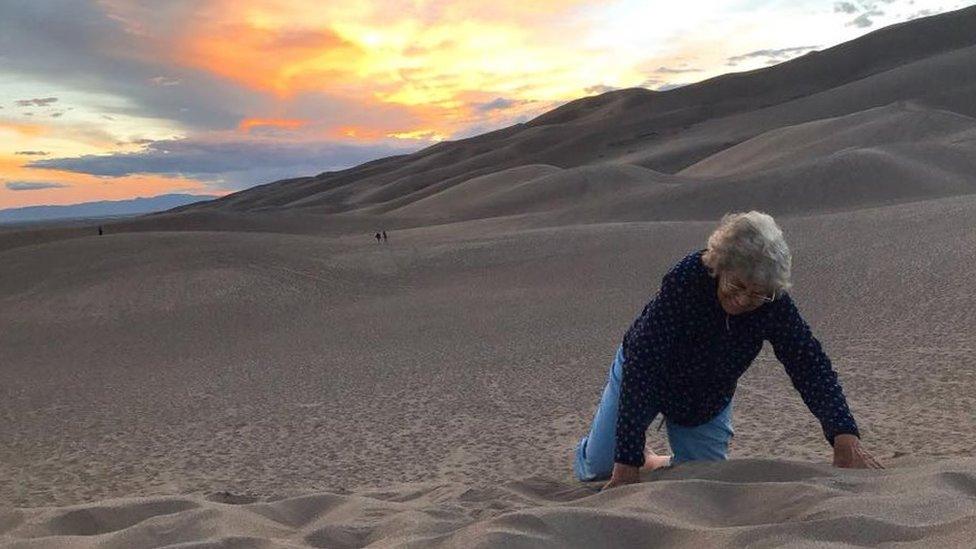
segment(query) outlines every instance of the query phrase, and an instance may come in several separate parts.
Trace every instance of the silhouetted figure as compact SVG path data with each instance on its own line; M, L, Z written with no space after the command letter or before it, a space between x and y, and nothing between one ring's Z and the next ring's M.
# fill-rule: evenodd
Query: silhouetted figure
M102 226L98 226L98 234L99 236L103 235L103 231Z
M382 238L385 243L387 240L387 234L385 230L383 230L382 233Z
M378 231L375 235L375 237L377 241L377 243L380 243L381 241L381 235Z

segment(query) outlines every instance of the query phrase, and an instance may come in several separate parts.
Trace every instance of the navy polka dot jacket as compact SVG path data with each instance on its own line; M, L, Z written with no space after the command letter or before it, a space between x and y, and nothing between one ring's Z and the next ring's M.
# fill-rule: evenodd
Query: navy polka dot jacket
M717 296L717 279L710 276L701 259L703 249L686 256L663 277L660 291L646 306L625 335L623 343L624 364L616 432L615 462L638 466L644 463L645 432L658 411L676 425L695 426L708 422L731 401L737 382L761 350L764 341L768 340L806 405L820 422L827 440L832 444L835 435L845 433L860 435L830 361L787 292L783 292L776 300L747 313L729 316L722 308Z

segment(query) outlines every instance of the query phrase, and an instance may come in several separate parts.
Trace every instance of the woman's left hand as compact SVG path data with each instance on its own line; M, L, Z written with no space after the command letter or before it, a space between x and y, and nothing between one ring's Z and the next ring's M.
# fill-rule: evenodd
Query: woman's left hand
M833 466L841 468L860 468L883 469L883 466L861 446L860 440L857 436L850 434L840 434L835 436L834 441L834 445Z

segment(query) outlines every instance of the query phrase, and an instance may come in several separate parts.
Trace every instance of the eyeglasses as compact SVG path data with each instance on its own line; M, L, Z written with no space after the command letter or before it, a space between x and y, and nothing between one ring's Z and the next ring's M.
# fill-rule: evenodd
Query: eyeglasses
M774 291L771 295L766 295L748 291L747 289L733 282L729 281L723 277L722 281L728 293L749 298L752 302L760 301L764 303L774 302L776 298L776 294Z

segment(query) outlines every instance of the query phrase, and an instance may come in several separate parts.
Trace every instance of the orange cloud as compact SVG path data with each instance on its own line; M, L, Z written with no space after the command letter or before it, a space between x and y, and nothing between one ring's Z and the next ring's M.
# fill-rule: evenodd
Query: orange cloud
M330 82L347 79L358 67L363 53L356 45L345 40L331 30L272 28L257 25L253 22L234 20L220 24L191 25L188 33L177 47L177 61L182 64L202 69L235 81L251 88L272 92L280 96L287 96L297 91L312 89L326 90Z
M380 139L387 136L388 131L378 128L372 128L364 126L359 126L348 125L331 128L326 132L326 136L330 138L347 139Z
M595 56L568 55L564 45L552 39L574 27L565 13L595 0L525 2L512 0L498 0L490 6L427 0L415 0L406 11L402 3L385 0L341 4L293 0L224 1L196 7L173 48L176 63L204 70L285 99L303 92L325 92L342 97L369 98L402 105L437 104L449 109L460 105L456 94L473 89L513 95L524 81L545 72L564 74L559 81L549 80L546 99L567 99L579 96L583 88L595 84L588 74L579 74L578 65L593 64Z
M373 122L352 122L358 127L326 129L325 133L350 139L371 138L375 134L449 136L472 124L491 125L531 110L526 101L566 101L589 93L585 90L599 83L615 86L638 85L648 77L632 69L633 54L607 58L606 52L587 47L583 41L590 26L587 9L604 6L603 0L496 0L490 3L449 0L365 0L358 2L319 2L311 0L217 0L184 4L163 14L136 0L100 0L107 12L152 46L152 52L169 52L170 62L210 73L271 96L274 106L254 117L293 119L309 119L307 94L320 93L343 102L354 101L367 110L380 103L405 110L413 120L408 126L377 128L376 116L366 117ZM488 114L478 105L501 99L521 106ZM312 119L297 133L321 135L328 121ZM262 127L297 130L299 126L241 122L240 132ZM470 95L486 94L472 105Z
M246 132L256 127L267 127L287 129L296 129L306 125L308 121L296 119L257 118L246 118L239 123L238 130Z
M17 134L24 137L35 137L46 133L48 128L44 125L38 124L9 121L0 120L0 132L4 132L4 131Z
M401 139L421 139L426 140L441 141L447 138L447 135L442 134L435 130L423 129L419 129L410 131L390 133L386 136Z

